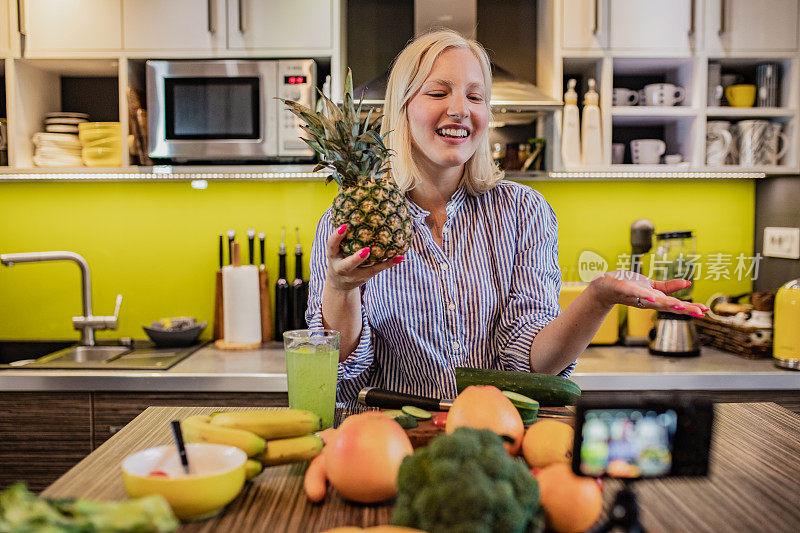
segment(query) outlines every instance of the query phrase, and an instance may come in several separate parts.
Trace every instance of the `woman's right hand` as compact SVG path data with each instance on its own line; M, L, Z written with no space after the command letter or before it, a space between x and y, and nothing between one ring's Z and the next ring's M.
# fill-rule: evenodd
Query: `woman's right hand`
M340 292L348 292L361 286L378 273L397 265L403 261L403 256L397 256L388 261L363 268L358 267L368 259L370 250L368 246L348 257L344 256L340 250L340 245L346 234L347 225L343 224L333 232L326 242L326 248L327 268L325 285Z

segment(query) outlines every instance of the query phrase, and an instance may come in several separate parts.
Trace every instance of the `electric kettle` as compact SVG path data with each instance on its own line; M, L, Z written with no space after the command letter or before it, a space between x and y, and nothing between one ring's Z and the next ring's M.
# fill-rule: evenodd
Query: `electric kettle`
M791 369L800 370L800 278L785 283L778 291L775 297L774 306L773 355L776 366Z

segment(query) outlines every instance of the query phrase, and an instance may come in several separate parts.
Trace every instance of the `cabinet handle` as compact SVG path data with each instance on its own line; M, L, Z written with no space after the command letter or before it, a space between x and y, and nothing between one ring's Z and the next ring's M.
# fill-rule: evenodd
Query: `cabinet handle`
M594 0L593 21L592 31L593 35L597 35L599 28L598 20L599 12L599 0Z
M238 0L238 25L240 33L245 33L244 16L244 0Z
M726 26L726 22L727 0L721 0L720 15L720 21L718 33L721 36L727 32Z
M216 29L215 27L213 18L214 10L213 8L214 0L207 0L207 8L208 30L209 33L216 33Z
M18 10L18 23L19 33L22 35L26 35L25 14L25 5L24 0L17 0Z
M695 0L690 0L690 25L688 33L689 37L694 37L696 29L695 24Z

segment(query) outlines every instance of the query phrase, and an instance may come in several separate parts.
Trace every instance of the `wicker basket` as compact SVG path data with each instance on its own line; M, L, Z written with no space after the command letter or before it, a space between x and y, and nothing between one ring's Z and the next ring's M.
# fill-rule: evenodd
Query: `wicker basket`
M731 352L739 356L750 359L768 358L772 357L772 328L750 327L724 323L709 317L695 318L696 327L699 334L707 337L711 340L708 344L722 350Z

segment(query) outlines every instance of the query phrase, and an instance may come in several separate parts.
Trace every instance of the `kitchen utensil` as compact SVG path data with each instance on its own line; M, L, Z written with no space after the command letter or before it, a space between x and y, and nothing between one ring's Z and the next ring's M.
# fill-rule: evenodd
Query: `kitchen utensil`
M289 407L293 409L304 409L312 412L320 417L323 427L333 427L340 342L340 332L331 330L312 330L305 329L287 331L283 334L288 392Z
M136 159L140 165L151 165L152 162L147 154L146 133L146 125L143 126L138 119L138 114L142 109L141 99L136 90L131 87L126 87L126 93L128 105L129 129L133 134Z
M612 164L623 164L624 160L625 149L625 145L622 143L612 143Z
M223 323L223 303L222 280L222 271L224 264L224 245L225 239L223 235L219 233L218 238L218 259L219 267L215 274L215 290L214 319L213 338L216 340L224 338Z
M89 119L89 115L85 113L75 112L66 112L59 111L55 112L49 112L44 114L47 119L52 118L77 118L86 121Z
M277 340L282 340L284 332L291 329L292 317L290 288L287 277L285 235L286 231L284 226L281 233L281 242L279 248L279 276L276 282L275 293L276 304L275 311L275 329L274 333Z
M756 107L777 107L779 104L779 90L780 64L771 62L758 64L756 68L757 92Z
M686 94L685 88L668 83L658 83L656 84L649 84L644 87L644 104L650 106L672 106L683 101Z
M261 342L260 301L258 290L258 269L252 265L241 265L239 244L234 242L232 248L233 264L223 267L223 318L224 342L219 345L223 348L230 348L259 347Z
M789 369L800 370L800 327L797 326L800 322L800 279L795 279L784 284L775 295L774 309L773 356L776 366Z
M665 312L658 312L654 328L650 333L649 353L653 355L675 357L692 357L700 355L700 351L696 329L690 316Z
M656 251L653 258L657 263L651 267L653 279L664 281L675 278L693 279L696 273L692 261L695 255L696 245L695 237L691 231L673 231L656 234ZM671 294L673 297L684 300L689 298L692 290L691 286Z
M229 261L229 264L233 264L233 245L235 238L235 233L236 233L234 229L229 229L227 232Z
M172 434L178 451L181 462L187 475L190 474L190 468L187 454L183 439L180 423L178 420L173 420L171 423Z
M44 125L44 132L78 134L78 129L77 125L50 124Z
M637 139L630 142L632 158L634 164L660 164L660 157L666 152L666 145L664 141L657 139Z
M683 156L680 154L670 154L668 155L664 155L664 163L668 165L675 165L680 164L683 160Z
M265 264L265 233L261 232L258 234L260 255L259 272L259 287L260 303L262 340L265 342L273 340L272 323L272 316L270 304L269 279Z
M639 104L639 98L638 91L622 88L614 88L613 91L612 102L614 106L633 106Z
M236 447L209 443L188 443L185 448L194 473L187 475L182 469L177 450L171 445L145 449L126 457L122 463L122 473L125 490L130 497L137 498L159 493L166 499L176 516L182 520L192 520L210 517L218 513L237 496L244 485L246 453ZM149 475L155 471L164 472L166 476Z
M784 156L789 146L788 137L780 132L781 124L773 124L766 120L742 120L737 123L738 141L739 165L743 167L752 167L762 165L774 165ZM779 140L783 141L783 148L778 149Z
M82 156L84 164L89 167L116 167L122 165L122 157L121 144L114 143L110 146L99 146L84 148L82 152Z
M729 129L731 125L729 121L708 121L706 127L706 164L710 166L720 166L726 164L730 155L733 144L733 137Z
M751 84L736 84L725 87L725 93L726 99L729 105L735 107L751 107L754 105L756 96L756 86Z
M361 405L386 409L399 409L405 406L411 406L431 411L448 411L453 403L454 399L439 399L403 393L375 387L365 387L359 392L358 401ZM568 412L568 408L562 409L543 409L539 408L539 414L543 414L557 416L566 416Z
M254 248L255 230L253 229L248 229L247 232L248 242L249 262L250 266L255 264L255 252Z
M293 281L291 291L293 315L293 329L304 329L308 327L305 318L305 314L307 306L308 292L308 283L303 280L303 253L299 235L299 228L295 228L296 237L295 260L295 277Z

